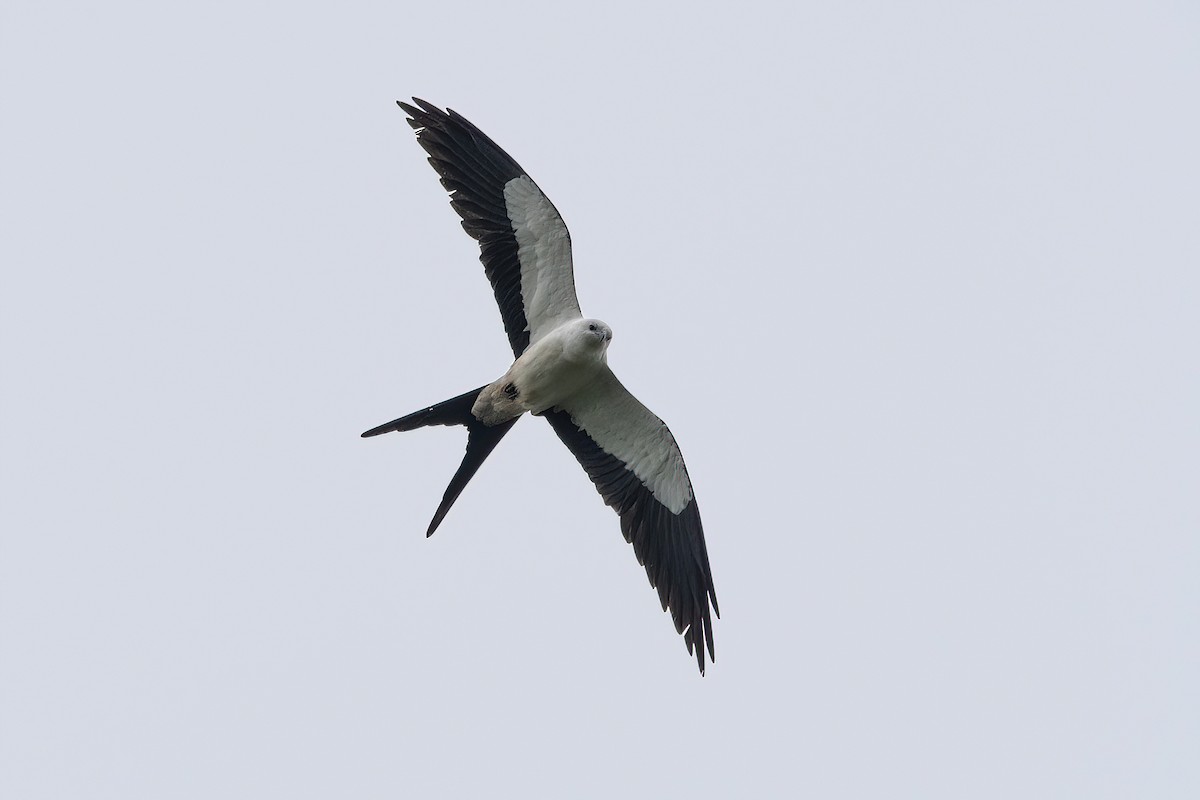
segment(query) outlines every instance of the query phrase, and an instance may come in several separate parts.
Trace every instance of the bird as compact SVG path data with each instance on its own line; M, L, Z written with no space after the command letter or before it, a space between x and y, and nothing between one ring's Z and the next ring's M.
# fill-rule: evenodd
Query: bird
M464 426L467 430L466 453L426 531L431 537L485 459L525 413L544 418L581 465L606 504L618 513L621 530L660 600L704 676L706 661L715 662L712 619L719 611L700 515L681 452L669 428L621 384L606 362L613 330L601 320L583 317L575 291L571 239L560 213L523 168L475 125L456 112L413 97L413 104L397 101L445 189L465 231L479 243L481 261L492 288L515 360L500 379L363 432L362 438L432 426Z

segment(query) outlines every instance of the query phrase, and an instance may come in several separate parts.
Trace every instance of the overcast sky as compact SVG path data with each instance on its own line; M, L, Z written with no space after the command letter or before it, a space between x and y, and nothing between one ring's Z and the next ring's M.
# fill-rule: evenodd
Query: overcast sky
M1200 11L1190 2L590 4L540 3L64 3L6 0L0 10L0 349L0 796L11 798L809 797L816 798L1195 798L1200 787ZM362 441L360 431L499 377L512 358L478 257L394 101L414 94L467 115L529 170L571 226L581 306L616 331L608 360L627 386L671 425L687 459L704 520L720 606L715 663L702 679L592 484L543 420L520 421L429 541L423 532L462 454L463 430L438 428Z

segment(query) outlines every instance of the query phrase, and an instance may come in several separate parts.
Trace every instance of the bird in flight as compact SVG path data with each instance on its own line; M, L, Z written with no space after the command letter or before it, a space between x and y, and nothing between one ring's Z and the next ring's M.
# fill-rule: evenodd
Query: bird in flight
M583 316L575 293L570 235L558 211L520 165L465 117L414 98L415 105L398 102L446 190L466 232L480 243L483 268L491 284L515 358L505 374L489 384L366 431L364 437L437 425L467 427L467 451L426 532L431 537L480 465L526 411L546 419L589 476L605 502L619 514L621 529L689 650L705 673L705 651L715 661L711 613L719 614L700 516L680 450L667 426L623 387L606 363L613 333L606 323Z

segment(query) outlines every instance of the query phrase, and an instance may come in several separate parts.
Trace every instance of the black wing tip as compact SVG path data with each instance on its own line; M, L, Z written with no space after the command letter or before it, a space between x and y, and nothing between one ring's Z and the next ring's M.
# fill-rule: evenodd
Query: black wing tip
M705 608L683 633L683 638L689 654L696 657L698 667L701 675L705 676L706 666L705 652L708 656L708 663L715 664L715 650L711 619L708 613L708 608Z
M436 127L447 115L435 106L415 97L412 101L418 105L415 106L400 100L395 101L399 108L405 112L408 124L420 134L422 130L432 127Z
M690 629L684 636L689 655L695 655L698 668L702 678L706 673L706 665L705 653L707 648L709 663L715 663L711 639L706 642L702 633L699 637L698 642Z
M429 102L414 96L411 101L416 105L400 100L396 101L397 105L410 117L410 124L414 127L427 127L428 121L447 119L458 115L448 108L444 110Z

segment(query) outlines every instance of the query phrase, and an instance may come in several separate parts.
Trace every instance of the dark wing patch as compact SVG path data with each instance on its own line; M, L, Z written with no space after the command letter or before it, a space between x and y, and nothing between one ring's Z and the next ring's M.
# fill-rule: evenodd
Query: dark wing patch
M705 649L711 661L715 660L710 610L720 617L697 504L693 498L678 515L671 513L620 459L606 452L562 410L549 410L543 415L584 468L606 503L619 514L622 534L633 546L636 558L645 568L651 584L657 590L663 609L670 610L676 630L683 635L689 653L695 653L701 674L705 672Z
M515 355L519 356L528 347L530 336L521 289L521 267L518 255L518 245L506 207L504 187L511 180L526 174L517 162L468 120L451 110L443 111L425 101L414 98L417 107L398 101L398 105L410 116L409 123L416 132L419 142L429 155L429 161L441 178L441 183L451 195L451 205L462 218L462 227L480 244L482 261L500 310L504 326Z

